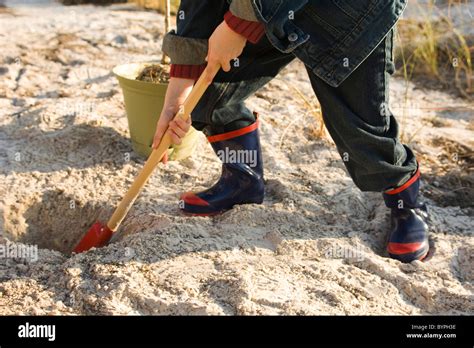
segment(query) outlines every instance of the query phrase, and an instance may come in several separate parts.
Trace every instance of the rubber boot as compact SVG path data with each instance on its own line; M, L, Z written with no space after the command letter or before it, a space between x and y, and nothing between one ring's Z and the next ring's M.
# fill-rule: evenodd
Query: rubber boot
M207 190L198 193L188 192L182 194L179 206L184 212L195 215L215 215L230 209L237 204L262 203L264 196L263 166L258 128L258 119L252 125L233 131L208 137L213 149L222 162L222 175L216 184Z
M387 250L390 257L405 263L424 259L428 253L429 249L428 232L428 227L424 220L427 215L427 210L425 205L418 202L418 196L420 184L420 171L418 169L414 176L405 184L397 188L384 192L383 196L386 206L391 209L391 222L392 228L388 239Z

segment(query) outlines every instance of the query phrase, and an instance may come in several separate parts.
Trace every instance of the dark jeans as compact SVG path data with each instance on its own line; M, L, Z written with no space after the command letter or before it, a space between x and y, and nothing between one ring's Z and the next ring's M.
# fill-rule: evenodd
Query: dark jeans
M388 93L389 79L394 70L392 55L393 33L391 31L364 62L337 88L330 86L307 69L313 89L321 105L324 122L355 184L363 191L381 191L404 184L416 171L417 163L413 152L398 140L398 124L388 107ZM242 128L254 122L255 118L251 111L244 105L244 100L277 75L279 71L295 58L292 54L284 54L273 47L265 37L256 45L248 45L239 59L239 66L226 73L221 71L217 76L192 114L193 126L209 135L218 134Z

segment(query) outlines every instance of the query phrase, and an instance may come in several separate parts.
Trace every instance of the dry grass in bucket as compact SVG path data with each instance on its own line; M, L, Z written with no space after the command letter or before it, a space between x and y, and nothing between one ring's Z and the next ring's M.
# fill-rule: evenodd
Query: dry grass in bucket
M135 79L144 82L159 83L169 83L170 66L166 64L154 64L144 68Z

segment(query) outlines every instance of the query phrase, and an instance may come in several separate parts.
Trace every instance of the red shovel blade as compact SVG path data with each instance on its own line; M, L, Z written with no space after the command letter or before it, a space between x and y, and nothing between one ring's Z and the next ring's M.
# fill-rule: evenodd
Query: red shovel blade
M72 252L79 253L89 250L94 247L101 247L107 244L107 242L111 239L113 232L105 225L99 222L95 222L92 226Z

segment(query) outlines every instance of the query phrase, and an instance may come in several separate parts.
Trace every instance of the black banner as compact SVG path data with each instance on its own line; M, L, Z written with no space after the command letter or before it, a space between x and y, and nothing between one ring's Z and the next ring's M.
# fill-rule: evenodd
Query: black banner
M69 346L67 345L129 345L134 347L148 345L226 345L230 344L255 345L285 345L294 347L298 345L365 345L370 344L380 346L428 346L473 347L474 341L473 317L423 316L357 317L215 317L138 317L134 316L120 317L95 317L11 316L0 318L0 347L26 346L32 344Z

